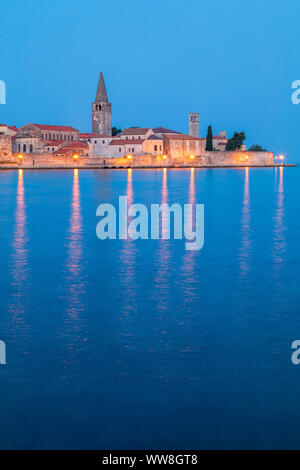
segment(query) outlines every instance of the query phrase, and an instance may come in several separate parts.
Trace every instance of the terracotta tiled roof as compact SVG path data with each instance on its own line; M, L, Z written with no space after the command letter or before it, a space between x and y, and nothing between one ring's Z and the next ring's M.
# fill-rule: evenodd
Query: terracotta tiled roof
M220 140L227 140L225 136L214 135L213 138L213 139Z
M80 138L111 138L113 137L105 134L88 133L80 133Z
M151 134L148 138L147 140L162 140L162 138L153 134Z
M200 138L188 135L180 134L176 135L166 135L163 137L169 140L194 140L203 141L207 139L203 138Z
M152 128L126 128L121 135L144 135Z
M84 150L88 150L89 148L90 147L86 144L82 142L74 142L63 146L54 152L57 154L61 154L68 153L73 151Z
M62 145L67 141L63 140L44 140L42 141L45 145L50 146L58 146Z
M39 139L41 138L37 135L25 134L21 134L23 135L18 135L12 136L12 140L22 139L25 138L35 139Z
M109 145L127 145L132 144L130 145L138 144L142 144L146 139L115 139L111 141Z
M78 132L78 130L69 126L63 126L51 125L35 124L31 124L38 128L43 130L56 131L74 132Z
M15 126L10 126L4 123L0 123L0 126L3 127L7 127L7 128L16 132L18 131L17 127Z
M62 149L72 150L73 149L87 149L89 148L88 144L83 143L78 141L79 142L74 142L63 145Z
M181 134L180 132L171 130L163 127L158 127L153 129L152 129L154 133L160 133L169 134L167 133L176 134Z

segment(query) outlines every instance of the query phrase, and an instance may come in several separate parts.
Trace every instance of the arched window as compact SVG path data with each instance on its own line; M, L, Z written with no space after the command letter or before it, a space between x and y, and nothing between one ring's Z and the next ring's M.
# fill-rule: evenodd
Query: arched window
M31 143L30 148L30 153L33 153L33 146Z
M26 152L26 144L24 144L23 147L23 152Z

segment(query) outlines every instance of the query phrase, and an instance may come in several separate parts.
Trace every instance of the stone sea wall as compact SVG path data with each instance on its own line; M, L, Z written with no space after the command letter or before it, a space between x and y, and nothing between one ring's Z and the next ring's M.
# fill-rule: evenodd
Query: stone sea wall
M10 136L2 135L0 137L0 164L3 162L9 162L12 160L11 147L11 138Z
M91 168L95 167L104 168L118 168L139 167L143 168L160 167L224 167L267 166L273 165L273 153L269 152L249 152L245 151L237 152L205 152L204 155L192 158L190 156L173 158L169 157L165 158L159 155L135 155L130 158L124 157L120 158L94 157L81 156L75 161L72 155L58 156L50 154L23 154L23 159L18 159L18 154L8 154L7 148L2 151L0 147L0 167L46 168Z

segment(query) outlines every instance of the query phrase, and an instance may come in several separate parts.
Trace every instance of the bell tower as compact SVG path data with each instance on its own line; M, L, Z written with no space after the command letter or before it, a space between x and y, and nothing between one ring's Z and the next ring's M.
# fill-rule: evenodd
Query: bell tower
M189 113L189 134L190 136L199 137L199 113Z
M103 134L112 135L112 119L111 104L108 100L106 89L102 72L100 74L96 96L95 101L92 105L92 132L98 134Z

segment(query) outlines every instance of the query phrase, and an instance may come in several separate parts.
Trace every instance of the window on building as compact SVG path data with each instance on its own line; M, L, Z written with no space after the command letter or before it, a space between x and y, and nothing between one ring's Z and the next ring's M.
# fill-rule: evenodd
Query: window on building
M23 147L23 152L26 152L26 144L24 144Z
M157 149L157 145L154 145L154 150L156 153Z
M105 144L105 140L101 141L104 143L102 144Z
M119 148L119 152L121 152L121 148Z
M18 144L18 152L20 152L21 148L20 144Z
M34 152L33 151L33 145L31 143L30 148L30 153Z
M134 148L132 148L132 153L134 153Z

